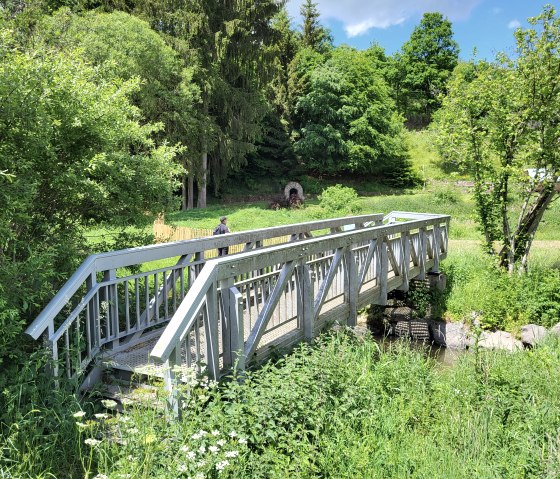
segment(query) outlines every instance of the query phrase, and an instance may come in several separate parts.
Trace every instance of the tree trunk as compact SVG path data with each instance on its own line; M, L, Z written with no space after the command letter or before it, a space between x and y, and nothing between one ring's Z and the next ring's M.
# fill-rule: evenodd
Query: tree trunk
M187 199L188 187L187 183L188 179L188 175L184 173L182 180L182 199L181 210L184 211L188 208L187 205Z
M198 182L198 189L197 208L204 208L207 206L206 201L207 186L206 181L207 183L207 168L208 164L207 157L207 152L202 153L202 171L201 178Z
M192 174L188 176L188 192L187 205L187 209L193 209L194 207L194 178Z
M202 142L202 151L203 151L201 159L201 176L198 182L198 189L197 208L205 208L207 205L207 181L208 165L208 161L207 140L205 135ZM208 115L208 99L205 97L203 105L203 114L206 119ZM206 132L203 134L206 135Z

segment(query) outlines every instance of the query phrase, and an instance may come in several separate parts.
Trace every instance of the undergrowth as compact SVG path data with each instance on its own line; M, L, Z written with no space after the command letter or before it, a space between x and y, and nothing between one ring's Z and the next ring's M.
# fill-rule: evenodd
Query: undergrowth
M55 417L60 427L56 440L45 435L45 430L25 428L29 448L13 447L9 436L2 442L1 477L194 478L400 478L404 477L425 478L556 478L560 473L560 416L554 412L560 410L560 343L553 337L535 349L511 354L481 351L465 355L453 368L444 369L403 342L383 348L371 340L340 332L319 337L314 346L301 345L294 353L245 376L242 381L230 381L220 385L191 382L188 399L180 420L172 421L159 409L127 406L124 413L104 412L100 404L67 403L67 414ZM47 413L39 403L36 411L19 418L21 425ZM74 457L63 470L58 457Z

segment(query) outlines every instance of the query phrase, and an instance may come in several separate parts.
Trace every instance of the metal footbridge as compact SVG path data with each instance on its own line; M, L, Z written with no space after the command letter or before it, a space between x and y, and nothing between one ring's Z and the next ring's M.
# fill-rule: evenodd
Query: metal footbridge
M449 216L392 211L389 215L375 214L317 221L109 252L88 257L25 332L35 339L44 341L52 355L54 375L89 384L98 380L104 367L160 376L172 393L185 368L192 368L217 380L235 367L240 370L266 359L271 352L290 348L302 341L310 341L323 329L334 322L355 326L358 310L370 304L385 304L388 292L395 289L408 290L409 279L422 278L430 271L438 271L440 262L447 255ZM216 258L216 249L242 245L242 253Z

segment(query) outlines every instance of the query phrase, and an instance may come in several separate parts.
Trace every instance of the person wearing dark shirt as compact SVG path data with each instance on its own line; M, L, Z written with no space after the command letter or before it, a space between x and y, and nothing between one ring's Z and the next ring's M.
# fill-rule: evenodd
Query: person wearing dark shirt
M223 234L230 233L230 231L227 226L227 217L223 215L220 219L220 223L215 229L213 233L213 235L218 235ZM228 254L229 252L229 247L225 246L227 247L218 248L218 256L224 256Z

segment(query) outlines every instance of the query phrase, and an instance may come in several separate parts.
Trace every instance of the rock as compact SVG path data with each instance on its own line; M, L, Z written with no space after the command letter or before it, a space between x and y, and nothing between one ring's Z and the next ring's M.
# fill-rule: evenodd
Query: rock
M438 345L453 349L465 349L474 344L472 339L465 324L461 322L448 322L434 320L430 322L430 326L433 342Z
M560 322L559 322L549 330L549 333L553 334L557 336L560 336Z
M488 349L496 349L512 351L523 349L523 343L512 336L511 334L504 331L498 331L494 332L483 332L479 340L479 346Z
M546 328L542 326L537 325L533 324L529 324L521 327L521 341L525 344L532 346L536 345L540 341L546 336L547 332Z

